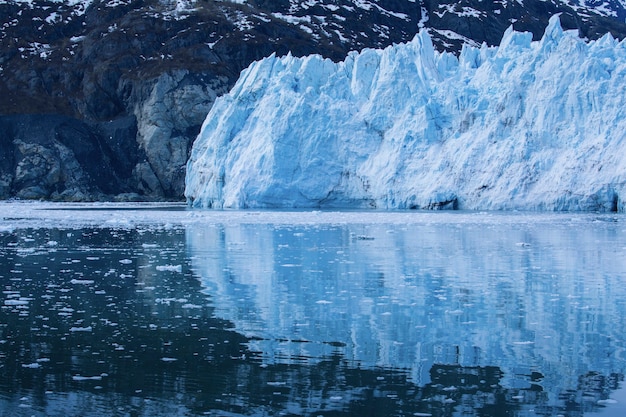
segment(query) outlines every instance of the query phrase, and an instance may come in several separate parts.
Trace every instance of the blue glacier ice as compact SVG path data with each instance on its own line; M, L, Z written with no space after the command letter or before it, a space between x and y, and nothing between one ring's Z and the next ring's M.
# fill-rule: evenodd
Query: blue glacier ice
M459 56L435 51L427 31L420 32L411 42L377 50L369 49L349 54L343 62L336 63L315 55L302 58L272 56L253 63L244 71L231 91L217 100L206 119L188 161L185 196L194 207L263 208L319 207L324 208L552 210L626 211L626 41L619 42L609 34L594 42L581 39L575 31L563 31L558 16L553 17L541 40L533 42L531 34L507 30L499 47L464 47Z

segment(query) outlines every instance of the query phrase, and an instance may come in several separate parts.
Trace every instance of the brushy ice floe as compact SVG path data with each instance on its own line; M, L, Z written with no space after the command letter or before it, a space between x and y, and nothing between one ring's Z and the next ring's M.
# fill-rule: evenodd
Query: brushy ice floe
M383 224L403 226L413 224L481 224L485 225L504 224L535 225L560 223L567 224L576 224L582 222L619 222L623 220L621 216L613 213L577 213L468 211L453 211L443 212L421 211L392 211L370 210L353 211L321 210L202 210L186 208L184 204L158 205L153 204L103 203L65 203L0 201L0 233L10 233L19 229L48 229L52 228L71 229L80 229L86 227L118 229L144 229L161 230L212 225L263 224L278 226L285 225L307 225L313 227L323 227L327 225L366 224ZM17 248L21 252L54 251L58 247L39 247ZM125 258L118 261L123 264L131 264L133 260ZM368 235L355 235L355 239L368 240Z

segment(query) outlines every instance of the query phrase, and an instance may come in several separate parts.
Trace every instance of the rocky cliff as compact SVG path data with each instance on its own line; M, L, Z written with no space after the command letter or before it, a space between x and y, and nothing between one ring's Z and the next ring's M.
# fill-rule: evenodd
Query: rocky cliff
M317 53L339 62L349 51L409 41L422 28L427 28L437 49L458 52L462 43L497 45L507 27L512 24L518 30L531 31L538 40L552 15L559 12L565 29L577 29L581 35L592 40L609 31L619 40L626 35L624 4L620 1L604 2L602 7L586 2L532 0L491 2L475 0L439 1L395 0L391 1L335 0L313 1L277 0L214 1L210 0L90 0L44 1L0 0L0 198L17 198L67 200L91 200L108 199L131 200L182 199L186 164L192 143L216 97L228 92L248 64L271 54L300 56Z

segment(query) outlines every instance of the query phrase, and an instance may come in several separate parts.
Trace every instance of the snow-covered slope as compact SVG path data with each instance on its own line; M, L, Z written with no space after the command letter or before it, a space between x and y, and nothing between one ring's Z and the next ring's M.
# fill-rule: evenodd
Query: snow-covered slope
M608 35L596 41L586 42L573 32L562 30L558 17L553 17L541 41L533 42L530 34L507 30L499 47L464 48L459 57L434 51L429 35L423 30L411 42L378 50L369 49L349 55L344 62L334 63L318 56L277 58L273 56L256 62L244 71L232 91L216 101L193 148L187 169L186 198L195 207L301 207L519 209L624 211L626 187L626 42L618 42Z

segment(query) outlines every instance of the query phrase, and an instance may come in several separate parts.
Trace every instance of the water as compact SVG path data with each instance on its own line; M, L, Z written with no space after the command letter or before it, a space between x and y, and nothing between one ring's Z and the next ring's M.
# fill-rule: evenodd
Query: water
M624 216L614 214L307 212L190 211L176 205L69 205L2 203L0 213L0 416L153 416L157 415L282 416L622 416L626 411L624 376L626 369L626 224Z

